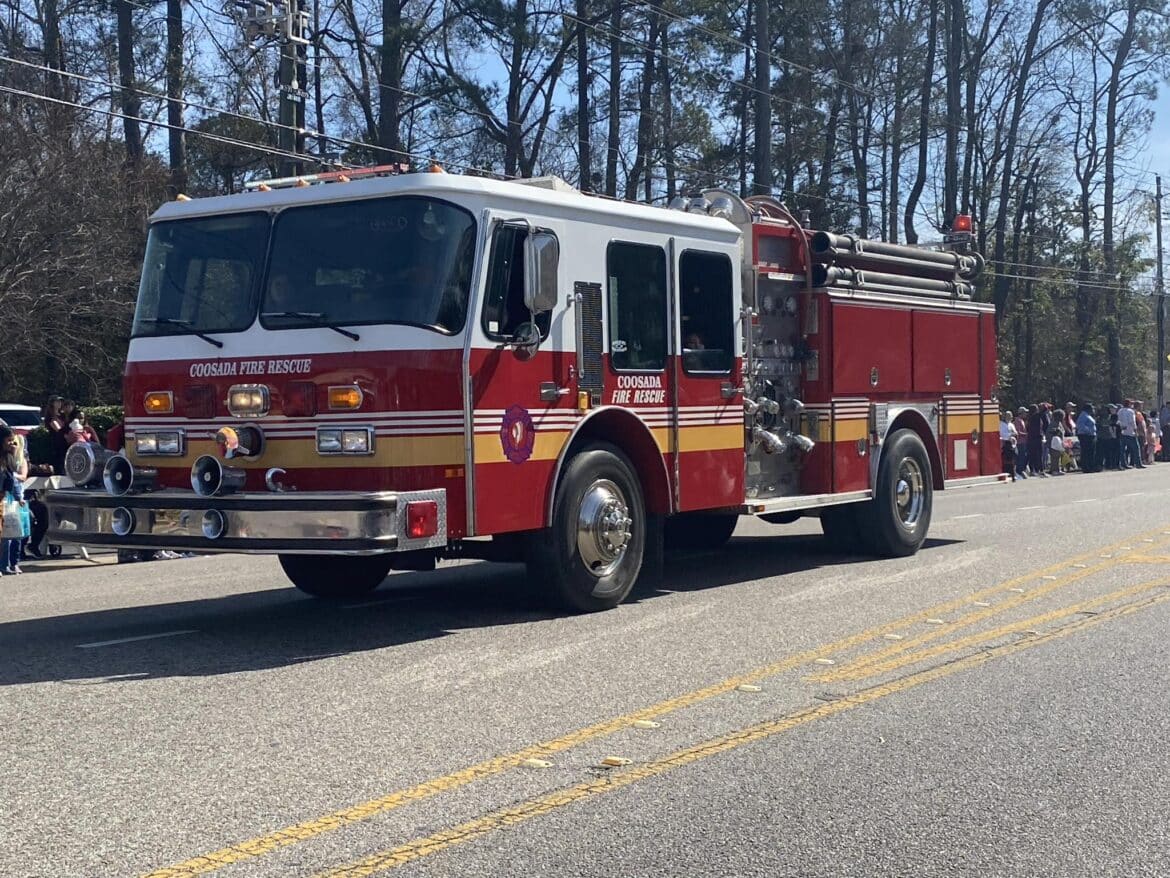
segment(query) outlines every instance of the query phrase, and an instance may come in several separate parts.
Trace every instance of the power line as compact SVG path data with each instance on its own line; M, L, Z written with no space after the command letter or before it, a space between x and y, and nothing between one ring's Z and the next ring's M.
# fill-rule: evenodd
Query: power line
M91 106L15 88L0 83L0 92L73 108L106 116L140 122L147 125L180 131L217 142L265 153L273 156L306 158L278 149L207 132L157 121ZM337 162L321 162L343 168L351 167Z

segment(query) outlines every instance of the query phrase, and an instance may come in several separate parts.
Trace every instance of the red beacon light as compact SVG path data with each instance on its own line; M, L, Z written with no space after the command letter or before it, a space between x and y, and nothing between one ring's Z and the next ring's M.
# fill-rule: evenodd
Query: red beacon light
M964 232L969 233L973 232L973 220L971 216L966 214L960 214L955 217L952 227L952 231L957 232Z

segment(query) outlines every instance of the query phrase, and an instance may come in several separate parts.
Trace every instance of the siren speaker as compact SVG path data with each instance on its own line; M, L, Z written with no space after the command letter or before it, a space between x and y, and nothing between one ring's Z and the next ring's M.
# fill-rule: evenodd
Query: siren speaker
M157 483L158 472L156 468L142 467L135 468L128 459L120 455L114 455L106 461L102 475L102 480L108 493L114 496L122 496L127 494L147 492L153 490Z
M246 479L246 471L236 467L224 466L216 457L209 455L203 455L196 460L192 466L190 478L193 490L201 496L215 496L229 494L242 490Z

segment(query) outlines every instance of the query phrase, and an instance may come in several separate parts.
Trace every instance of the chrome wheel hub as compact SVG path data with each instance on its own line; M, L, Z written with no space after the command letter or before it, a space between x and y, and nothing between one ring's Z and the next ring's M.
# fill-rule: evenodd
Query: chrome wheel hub
M580 556L589 571L599 578L609 575L619 566L631 538L630 527L632 522L626 501L619 487L610 480L602 479L593 483L585 492L579 508L577 523L577 545Z
M914 458L904 458L899 465L894 495L897 512L901 523L908 529L913 529L918 525L923 511L925 490L923 472Z

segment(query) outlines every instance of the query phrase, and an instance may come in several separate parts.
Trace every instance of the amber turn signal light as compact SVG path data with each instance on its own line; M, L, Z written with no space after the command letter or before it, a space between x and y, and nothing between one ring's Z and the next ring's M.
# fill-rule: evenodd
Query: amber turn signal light
M152 391L147 393L144 398L144 409L147 414L157 415L160 414L169 414L173 412L174 408L172 391Z
M355 410L361 407L363 400L363 393L359 386L353 385L333 386L328 388L328 400L329 408L333 410Z

